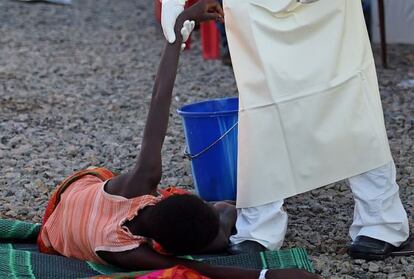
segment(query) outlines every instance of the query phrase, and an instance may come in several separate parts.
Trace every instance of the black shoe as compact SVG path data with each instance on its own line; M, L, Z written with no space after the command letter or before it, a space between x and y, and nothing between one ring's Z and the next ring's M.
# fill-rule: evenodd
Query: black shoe
M355 259L376 260L382 260L390 256L394 251L398 250L398 248L384 241L378 240L370 237L364 236L358 236L351 244L348 248L348 253L351 257Z
M250 241L246 240L248 241L244 241L238 244L233 245L228 248L228 253L234 255L242 254L247 253L255 253L262 252L267 250L264 246L259 243L255 241Z
M399 247L391 253L391 256L410 256L414 255L414 238L412 235L411 237L401 244L401 246Z

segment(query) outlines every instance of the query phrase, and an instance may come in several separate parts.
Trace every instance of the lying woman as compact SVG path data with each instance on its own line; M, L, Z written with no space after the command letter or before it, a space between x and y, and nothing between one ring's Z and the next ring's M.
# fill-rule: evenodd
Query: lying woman
M162 175L161 152L168 124L171 100L183 39L180 26L189 26L188 21L220 20L223 15L221 7L213 1L203 0L181 14L175 26L176 42L172 44L166 44L159 67L154 87L140 152L135 168L126 173L116 176L106 169L98 168L79 172L66 179L58 188L49 202L44 219L44 224L38 240L41 251L104 264L110 264L133 270L149 270L169 268L178 265L185 266L211 278L260 278L264 278L265 271L208 265L201 262L179 259L172 255L178 255L217 252L227 248L230 235L235 223L236 211L233 205L222 202L212 205L193 195L175 190L162 190L157 188ZM318 278L317 276L298 270L269 270L265 278Z

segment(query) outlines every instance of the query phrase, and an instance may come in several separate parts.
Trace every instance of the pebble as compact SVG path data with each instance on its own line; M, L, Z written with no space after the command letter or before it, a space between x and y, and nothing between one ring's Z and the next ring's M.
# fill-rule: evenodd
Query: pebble
M0 35L1 54L4 59L0 59L0 217L40 222L50 193L59 182L74 171L93 165L107 167L119 173L133 168L139 151L156 69L164 43L161 30L155 21L153 11L153 0L126 1L100 0L77 0L70 7L41 4L31 5L18 1L0 1ZM391 258L381 262L369 262L350 259L344 250L350 240L348 230L352 221L354 201L347 182L339 182L332 185L288 199L285 204L290 220L284 247L300 246L307 249L318 272L327 278L413 278L414 257ZM190 163L182 156L185 144L181 121L175 110L185 104L207 99L236 96L237 92L233 72L219 61L204 61L201 54L200 34L197 30L193 35L191 50L182 54L172 102L170 123L162 154L163 164L163 178L160 186L177 185L194 191ZM413 114L414 94L412 88L397 85L413 78L414 46L404 45L389 45L389 70L377 65L386 126L394 159L397 166L401 197L410 219L414 216L413 186L414 182L414 118ZM375 45L375 57L379 58L379 48Z
M375 273L379 271L380 270L380 266L378 264L371 262L370 262L368 266L368 270L371 272L375 272Z

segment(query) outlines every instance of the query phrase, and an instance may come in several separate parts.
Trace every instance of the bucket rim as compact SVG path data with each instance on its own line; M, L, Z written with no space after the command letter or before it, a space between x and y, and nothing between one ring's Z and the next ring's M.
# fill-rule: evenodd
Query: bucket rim
M203 116L209 116L224 115L238 113L239 109L227 110L220 111L214 112L193 112L185 111L186 108L197 105L209 102L216 101L237 100L238 100L238 97L228 97L224 98L217 98L205 100L185 105L177 109L177 113L181 116L188 116L192 117Z

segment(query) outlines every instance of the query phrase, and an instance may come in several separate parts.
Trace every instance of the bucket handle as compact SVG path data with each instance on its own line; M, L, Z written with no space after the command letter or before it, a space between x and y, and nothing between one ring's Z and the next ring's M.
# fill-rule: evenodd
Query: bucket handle
M199 157L212 148L219 142L224 138L238 125L238 120L232 127L212 143L204 149L198 153L194 155L191 155L188 151L188 147L185 148L184 152L184 156L190 160L190 161L195 159Z

